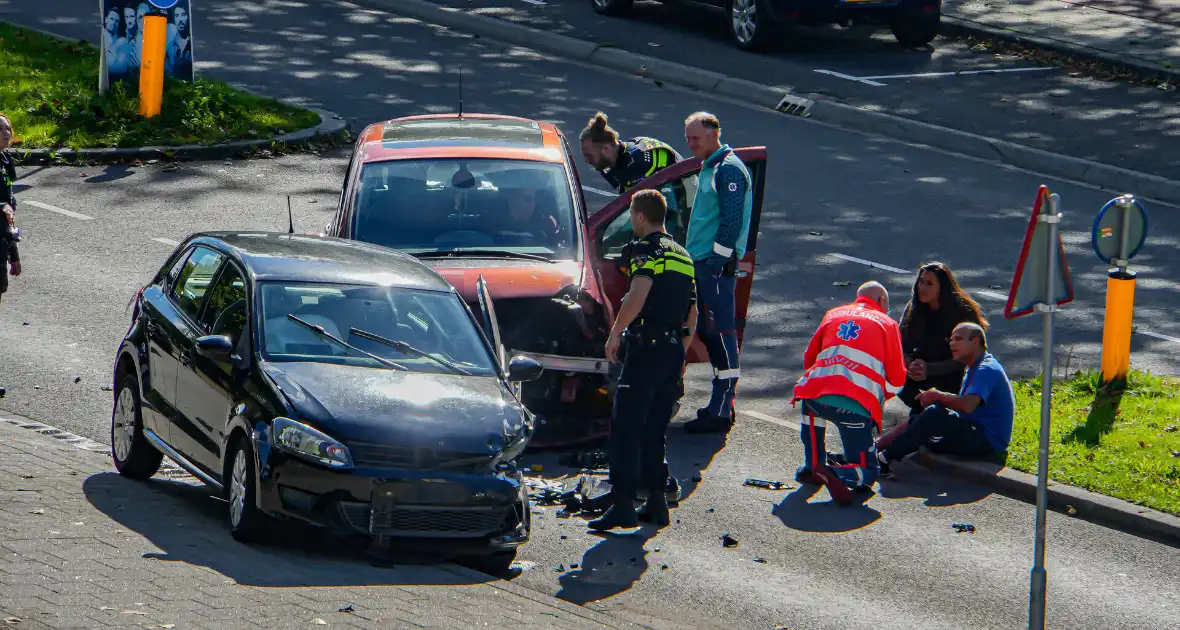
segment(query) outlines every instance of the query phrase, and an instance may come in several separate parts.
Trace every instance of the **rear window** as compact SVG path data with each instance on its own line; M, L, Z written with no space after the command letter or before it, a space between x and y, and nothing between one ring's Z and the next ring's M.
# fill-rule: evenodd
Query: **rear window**
M469 159L433 159L425 160L401 160L371 163L362 166L356 194L353 231L354 239L413 253L441 252L457 248L506 251L537 255L554 260L578 259L578 237L571 188L563 165L523 160Z

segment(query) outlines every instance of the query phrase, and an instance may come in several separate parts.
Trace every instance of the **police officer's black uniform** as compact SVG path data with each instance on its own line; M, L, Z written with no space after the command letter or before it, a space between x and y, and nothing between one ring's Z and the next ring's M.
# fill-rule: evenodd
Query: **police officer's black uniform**
M600 172L612 187L622 194L656 172L681 160L681 156L669 145L657 139L648 137L638 137L619 143L615 165Z
M609 457L612 506L603 517L590 523L591 528L634 527L640 518L664 525L668 522L668 504L663 492L665 483L665 433L681 395L680 374L685 358L684 340L689 332L684 325L696 300L693 263L686 250L662 230L630 243L629 274L631 278L650 277L652 286L639 314L622 335L623 366L616 393L609 445ZM647 502L637 515L633 503L641 490L647 490Z

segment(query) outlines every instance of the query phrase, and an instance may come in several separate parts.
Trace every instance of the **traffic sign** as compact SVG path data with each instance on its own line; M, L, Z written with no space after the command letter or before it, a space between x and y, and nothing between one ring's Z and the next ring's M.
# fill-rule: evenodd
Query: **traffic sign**
M170 9L177 4L180 0L148 0L149 4L157 8L162 10L166 10Z
M1111 200L1099 211L1092 228L1092 245L1095 252L1104 263L1122 267L1141 250L1146 240L1148 228L1148 216L1142 204L1133 195L1124 195Z
M1074 291L1061 239L1057 230L1053 229L1060 220L1060 215L1056 210L1056 194L1051 198L1047 187L1043 185L1038 188L1037 196L1027 228L1003 316L1011 320L1034 312L1039 304L1047 304L1051 267L1053 277L1052 287L1055 307L1074 301ZM1057 257L1057 264L1050 265L1050 252Z

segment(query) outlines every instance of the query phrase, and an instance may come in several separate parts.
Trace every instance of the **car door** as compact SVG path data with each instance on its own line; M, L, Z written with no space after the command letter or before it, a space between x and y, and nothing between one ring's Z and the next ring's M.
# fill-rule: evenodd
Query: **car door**
M192 338L186 339L185 350L177 376L177 387L181 410L191 431L185 437L191 460L216 478L220 475L221 451L233 407L245 398L244 384L233 360L221 361L201 356L196 349L196 340L207 335L223 335L229 337L235 349L234 356L250 357L249 315L251 311L244 272L231 260L226 260L210 289Z
M146 428L152 431L167 443L169 439L169 428L176 409L176 376L179 364L178 325L177 320L180 316L169 294L179 278L191 264L190 258L194 248L189 248L180 255L158 284L145 290L142 295L142 311L140 315L144 323L144 332L147 349L147 380L143 387L143 421Z
M194 251L170 292L170 298L176 307L175 329L172 333L178 360L175 393L176 406L170 429L169 444L192 463L199 463L200 445L207 434L198 427L187 406L193 395L187 390L191 385L191 379L186 372L195 355L195 342L202 334L201 315L214 281L226 257L223 253L206 246L198 246Z
M678 220L667 228L678 243L684 244L702 162L699 158L685 160L656 173L614 200L590 218L589 229L592 246L592 262L613 318L626 294L628 283L621 258L623 247L634 238L628 210L631 198L636 191L655 188L661 190L669 201L669 211L678 213ZM739 349L742 343L756 265L756 249L765 185L767 153L765 147L745 147L734 151L747 167L752 178L753 200L746 254L739 264L738 279L735 298ZM699 337L689 349L688 361L693 362L708 362L707 352Z

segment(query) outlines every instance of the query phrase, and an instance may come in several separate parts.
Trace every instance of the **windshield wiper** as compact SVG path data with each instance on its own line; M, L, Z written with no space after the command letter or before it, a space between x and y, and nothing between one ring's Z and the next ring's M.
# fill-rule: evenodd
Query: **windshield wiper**
M389 367L399 369L405 371L410 371L407 367L361 349L354 346L342 340L328 332L320 325L315 325L308 322L297 317L290 312L287 317L323 336L324 336L345 347L375 360Z
M516 258L541 261L544 262L551 262L550 259L540 255L517 252L509 250L486 249L472 248L454 248L446 250L440 250L417 253L416 256L432 258L433 257L456 256L483 256Z
M350 333L357 336L390 346L404 353L409 352L432 360L450 369L467 376L471 375L469 371L464 370L455 364L451 362L428 353L416 348L405 342L398 340L392 340L370 332L355 328L350 328Z

